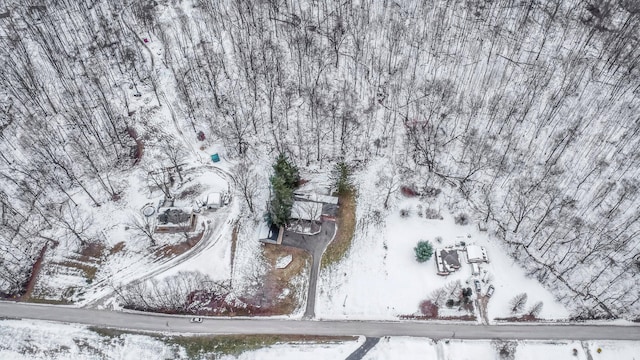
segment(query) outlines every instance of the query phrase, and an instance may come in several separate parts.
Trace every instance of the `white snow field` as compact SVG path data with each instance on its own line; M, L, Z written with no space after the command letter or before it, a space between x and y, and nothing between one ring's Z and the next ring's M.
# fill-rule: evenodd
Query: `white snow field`
M184 349L168 345L159 340L149 336L125 334L117 337L111 337L102 336L79 325L60 324L41 321L15 320L2 320L0 324L0 359L7 360L33 360L37 359L58 360L90 360L107 359L134 360L187 359Z
M319 343L315 344L303 343L294 343L278 344L253 351L246 352L236 357L230 355L222 356L220 360L258 360L267 359L292 360L345 359L364 342L364 337L358 341L351 341L332 343Z
M1 320L0 325L0 360L152 360L189 359L186 350L181 346L165 343L158 338L146 335L122 334L107 335L98 333L79 325L23 320ZM435 342L425 338L401 337L384 337L362 358L366 360L421 359L446 360L537 360L542 359L565 360L640 360L640 341L511 341L507 342L493 341L463 341L455 340ZM322 343L299 342L281 343L251 351L247 351L237 356L218 354L203 354L195 359L254 360L310 360L345 359L365 342L363 336L356 341L341 341Z
M480 245L486 248L490 262L480 264L481 274L476 278L484 280L481 293L485 294L490 283L496 288L488 304L488 318L492 319L512 316L508 307L510 300L519 293L528 293L527 307L539 301L544 304L539 317L546 319L566 319L570 313L555 300L552 294L534 279L528 278L517 262L508 256L498 240L479 230L475 222L465 226L455 224L454 218L438 203L392 195L389 210L381 209L380 197L385 195L376 183L376 173L382 167L377 163L358 177L359 193L356 215L358 221L351 249L342 261L321 272L316 313L319 318L336 319L396 319L401 315L419 314L418 304L429 298L433 291L459 279L464 287L473 287L471 280L471 266L461 257L461 269L447 276L438 276L434 257L424 263L417 263L413 249L419 240L429 240L435 248L453 246L461 242ZM434 209L442 215L442 220L425 219L426 208ZM409 210L409 216L400 217L400 209ZM423 216L418 215L420 205ZM377 218L374 211L381 211ZM436 238L441 238L441 243L436 242Z
M545 359L562 360L566 359L579 360L593 359L630 360L640 359L640 343L625 341L591 341L587 342L571 341L518 341L510 342L488 341L462 341L454 340L435 343L429 339L402 337L382 338L379 343L364 356L363 360L410 359L465 360L500 360L504 359L517 360L540 360ZM601 352L596 351L600 348Z

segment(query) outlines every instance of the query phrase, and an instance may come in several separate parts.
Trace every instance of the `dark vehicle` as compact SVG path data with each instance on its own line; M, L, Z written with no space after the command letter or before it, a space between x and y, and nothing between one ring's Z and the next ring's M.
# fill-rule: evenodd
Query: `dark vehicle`
M480 281L476 279L477 280L474 280L475 289L478 294L480 294L481 290L481 285Z

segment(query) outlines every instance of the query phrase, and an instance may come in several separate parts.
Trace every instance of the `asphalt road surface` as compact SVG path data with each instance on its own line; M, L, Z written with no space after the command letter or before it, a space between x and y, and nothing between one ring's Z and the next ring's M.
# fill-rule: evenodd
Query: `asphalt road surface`
M537 324L484 325L399 321L395 322L375 321L315 321L260 318L211 318L205 317L203 323L189 323L190 316L173 316L132 312L123 312L78 308L67 306L32 304L0 301L0 318L35 319L71 323L77 323L95 326L144 331L201 334L290 334L340 336L363 335L369 337L396 336L405 336L426 337L434 339L520 339L545 340L640 340L640 326Z
M311 319L315 317L315 306L317 282L322 256L328 245L334 238L336 231L336 224L332 221L323 221L321 225L321 232L316 235L304 235L286 231L283 237L282 245L295 247L305 250L311 254L312 258L312 265L309 277L307 303L304 315L304 319Z

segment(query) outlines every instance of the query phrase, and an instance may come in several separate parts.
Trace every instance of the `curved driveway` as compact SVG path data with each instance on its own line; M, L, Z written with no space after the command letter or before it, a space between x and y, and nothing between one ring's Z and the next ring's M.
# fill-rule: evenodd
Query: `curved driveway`
M337 226L335 222L331 221L323 221L321 225L321 232L315 235L306 235L285 231L282 241L282 245L294 247L308 251L312 257L312 264L309 276L307 302L304 317L306 319L311 319L315 317L315 306L317 283L322 256L328 245L333 239L336 233Z
M18 303L0 301L0 318L24 318L84 324L93 326L145 331L202 334L286 334L344 336L364 335L368 337L401 336L427 337L434 339L519 339L544 340L640 340L640 326L537 324L480 325L456 323L440 323L405 321L392 322L378 321L322 321L290 320L267 318L204 318L204 322L200 324L189 323L189 316L175 316L134 312L118 312L61 306Z
M197 256L202 252L217 244L221 238L232 231L234 220L238 213L239 208L233 196L228 204L206 220L213 220L213 223L205 222L203 235L200 241L187 251L177 256L166 259L159 259L155 261L147 268L141 271L131 272L129 268L120 269L118 273L112 274L110 278L105 278L95 282L91 286L87 288L88 292L93 291L92 296L86 301L79 302L78 305L85 307L99 307L103 306L107 300L114 296L116 291L115 286L111 285L113 276L118 275L118 285L123 286L144 281L156 276ZM211 165L207 165L207 169L213 170L229 184L233 184L231 174L223 169Z

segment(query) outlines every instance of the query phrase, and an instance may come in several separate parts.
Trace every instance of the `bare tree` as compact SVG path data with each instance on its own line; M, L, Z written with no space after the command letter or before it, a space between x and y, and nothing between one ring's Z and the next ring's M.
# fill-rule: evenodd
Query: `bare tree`
M157 244L156 240L154 237L155 230L154 226L154 222L151 217L143 216L138 215L140 214L133 213L130 218L131 220L126 224L140 234L148 238L151 243L151 246L156 246Z
M171 191L172 183L172 178L168 170L163 167L158 168L147 170L147 181L154 185L164 193L166 199L171 199L172 197Z
M527 310L527 314L534 317L537 317L540 313L543 307L543 303L544 302L540 301L538 302L537 302L533 305Z
M258 176L246 161L243 161L236 166L235 171L234 181L236 189L239 191L246 203L251 213L255 213L255 200L259 193L259 185L260 181Z
M390 196L399 189L400 183L400 178L399 174L395 171L395 167L392 165L390 163L388 168L382 169L377 173L377 179L376 186L380 188L383 192L384 199L383 204L385 209L388 208Z
M91 237L89 236L88 231L93 226L93 220L91 216L82 212L76 205L73 205L68 202L65 202L58 207L55 216L54 214L55 221L57 221L72 239L77 240L80 247L84 247L91 241Z
M160 145L162 149L164 155L178 175L181 184L184 180L182 171L183 162L188 154L184 147L178 144L171 138L165 137L165 143Z
M510 301L510 311L515 314L523 310L526 303L528 297L526 293L522 293L517 295Z

